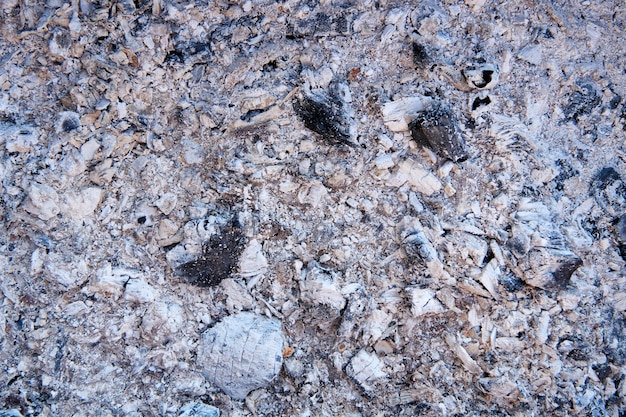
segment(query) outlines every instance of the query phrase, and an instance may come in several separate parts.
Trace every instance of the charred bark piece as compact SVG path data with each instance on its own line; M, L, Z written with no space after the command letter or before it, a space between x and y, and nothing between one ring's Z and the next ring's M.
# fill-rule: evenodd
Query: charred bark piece
M186 263L179 267L179 273L187 278L190 283L204 287L211 287L217 285L223 280L231 276L238 263L241 254L245 245L245 238L241 231L241 227L238 221L234 220L221 229L219 234L212 236L208 241L203 244L203 252L200 258L190 262Z
M434 105L426 110L417 114L411 122L409 126L413 139L419 144L427 147L434 151L440 157L449 159L455 162L461 162L467 159L468 155L463 137L457 123L456 119L451 111L439 105Z
M351 139L350 127L352 123L351 119L346 111L346 103L336 94L331 91L330 93L317 88L315 92L305 91L302 96L294 101L294 109L296 113L302 120L306 128L315 132L331 143L336 144L343 144L354 146L356 145Z

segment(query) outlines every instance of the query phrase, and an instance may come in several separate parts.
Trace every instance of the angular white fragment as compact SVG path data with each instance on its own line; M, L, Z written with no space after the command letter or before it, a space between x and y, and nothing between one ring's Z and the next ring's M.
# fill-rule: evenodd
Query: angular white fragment
M220 412L218 408L203 403L199 401L195 401L187 404L181 408L178 412L178 417L220 417Z
M380 339L383 334L388 328L393 319L393 316L385 311L378 309L371 313L362 326L363 338L365 343L372 343Z
M168 215L173 211L176 206L177 202L177 196L172 193L164 193L155 203L155 204L163 214Z
M444 308L440 301L435 298L435 293L432 289L423 288L409 287L406 291L411 295L411 310L414 316L418 317L430 313L439 313L444 311Z
M50 278L54 281L67 288L71 288L79 284L86 276L88 272L86 261L82 258L68 264L64 259L55 259L50 254L45 266L46 276Z
M492 117L492 123L490 127L489 134L499 141L496 142L496 148L501 149L505 149L510 145L516 142L516 136L523 137L533 150L537 150L538 148L534 141L534 136L524 124L519 119L505 115L493 114Z
M47 185L33 182L30 186L29 196L24 205L23 208L28 212L42 220L46 221L51 219L60 213L59 202L59 197L56 191L51 187Z
M549 329L550 315L548 311L542 311L538 320L536 334L536 340L538 344L545 344L547 340L549 335L548 331Z
M495 401L501 401L505 398L509 400L518 396L519 392L517 385L510 381L502 377L497 378L482 378L477 381L483 390L493 396Z
M346 303L344 296L336 284L338 276L330 271L326 271L316 264L311 264L308 269L304 278L300 284L303 298L308 301L314 304L323 304L339 310L343 309Z
M171 220L166 218L159 222L159 224L156 235L159 246L167 246L176 243L180 242L182 239L182 234L177 234L180 228L178 224Z
M40 135L38 129L28 126L11 126L7 128L0 126L0 137L6 137L6 151L10 153L23 153L32 151L39 142Z
M114 295L121 295L127 282L132 278L139 278L142 274L138 271L120 267L116 268L112 268L110 264L107 263L96 271L96 282L93 287L96 291L113 294Z
M461 345L457 343L453 336L449 335L446 335L446 341L450 348L457 356L461 361L464 367L470 372L477 375L484 373L478 364L468 353Z
M479 327L482 321L482 315L480 312L480 308L477 304L473 304L469 310L467 315L468 319L469 322L472 327Z
M227 298L226 303L227 307L230 312L239 312L245 309L251 309L254 305L254 301L252 297L244 287L236 281L232 279L224 279L221 283L221 287Z
M464 243L464 248L471 259L476 266L482 265L488 250L488 245L486 241L470 233L464 233L461 238Z
M407 159L399 163L399 168L391 178L387 181L387 185L395 187L399 187L408 182L413 187L418 191L428 196L430 196L440 191L442 187L441 181L434 175L417 162L409 159Z
M615 294L613 298L614 302L614 308L619 311L624 312L626 311L626 293L624 292L619 292Z
M98 141L94 139L91 139L83 144L81 147L80 152L82 156L85 161L90 161L94 158L97 151L100 147L100 145Z
M86 164L84 159L81 153L76 149L71 149L67 154L62 160L59 165L60 170L66 175L72 177L78 176L86 170Z
M539 65L542 63L543 57L542 49L541 45L537 44L529 44L523 48L518 52L518 56L522 59L534 65Z
M73 316L81 314L89 310L89 307L82 301L77 301L67 305L63 310L63 314L67 316Z
M354 379L361 387L367 391L371 391L376 380L387 376L383 369L384 364L375 353L370 353L363 349L350 360L350 365L347 369L348 375Z
M80 191L70 190L63 195L63 202L62 207L64 213L69 214L70 218L75 219L81 219L89 217L93 214L102 200L104 193L102 189L95 187L90 187Z
M394 132L408 131L409 129L408 123L410 122L411 116L424 110L431 104L432 100L431 98L419 95L421 96L415 96L403 98L398 100L386 103L382 107L383 120L388 129Z
M498 299L497 291L498 279L501 273L499 265L497 259L494 258L487 264L479 276L479 280L482 285L486 288L493 297L493 298Z
M297 197L299 202L303 204L310 204L313 208L317 208L321 205L323 200L327 197L329 193L325 187L321 182L317 180L312 180L308 186L304 186L299 192Z
M234 399L243 401L250 391L267 386L278 374L282 366L282 356L284 341L280 323L277 319L269 318L249 312L245 312L227 317L210 329L203 333L198 347L197 362L205 378L217 386Z
M391 155L389 154L381 154L374 159L374 163L377 169L381 170L388 169L394 166L395 164Z
M147 303L155 301L157 299L158 293L156 289L145 281L142 277L137 279L131 279L126 283L124 291L124 299L132 302L141 303Z
M239 264L239 273L242 277L247 278L262 275L268 271L268 263L263 251L261 243L254 239L252 239L242 253Z

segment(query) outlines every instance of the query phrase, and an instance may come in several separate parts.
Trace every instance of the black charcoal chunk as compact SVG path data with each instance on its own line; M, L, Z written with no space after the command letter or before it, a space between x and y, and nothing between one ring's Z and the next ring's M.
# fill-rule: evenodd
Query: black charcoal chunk
M170 63L200 62L205 61L209 56L211 52L210 45L208 42L200 41L183 41L175 44L174 49L168 52L165 58L165 62Z
M579 258L575 258L564 260L557 268L553 273L554 281L553 285L550 287L557 289L562 289L566 288L570 281L572 275L584 262Z
M430 58L425 49L424 46L414 41L412 45L413 57L413 61L416 66L420 69L426 69L430 63Z
M596 201L609 215L616 217L621 215L626 209L626 183L615 169L611 167L605 167L596 173L590 183L590 190Z
M620 176L618 172L614 168L610 167L605 167L600 170L594 177L591 184L592 188L603 190L610 184L614 181L620 180Z
M567 119L573 120L577 120L583 115L591 113L595 107L597 107L600 103L600 98L593 87L588 84L583 84L578 91L576 91L570 96L567 104L563 111Z
M483 97L485 98L477 97L472 101L471 108L471 110L474 111L482 107L485 107L491 103L491 98L488 96Z
M203 252L201 257L193 261L186 263L179 267L179 273L185 276L190 283L204 287L211 287L217 285L223 280L230 277L234 273L245 245L245 239L238 221L235 220L222 228L218 234L211 237L208 241L203 244Z
M598 364L592 365L592 367L599 379L603 382L611 375L612 371L612 370L609 364L605 363L601 364Z
M427 147L434 151L440 157L449 159L455 162L460 162L465 161L468 157L465 143L455 117L450 110L438 105L435 105L425 111L418 113L414 119L410 122L409 126L413 139L419 144Z
M346 104L340 97L335 94L327 92L323 90L318 90L315 92L307 92L303 94L301 98L294 101L294 110L304 123L305 127L317 133L330 142L336 144L344 144L355 146L351 139L350 128L351 122L350 118L346 112Z
M615 229L616 235L618 242L618 246L621 257L626 261L626 213L619 218L619 220L616 225Z
M502 276L499 280L499 284L503 286L508 292L516 292L520 290L525 286L524 282L520 278L515 275L511 273L507 273L506 275Z

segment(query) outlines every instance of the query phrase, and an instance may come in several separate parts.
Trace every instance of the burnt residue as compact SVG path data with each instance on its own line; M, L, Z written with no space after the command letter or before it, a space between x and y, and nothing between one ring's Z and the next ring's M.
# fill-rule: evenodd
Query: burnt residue
M462 162L468 158L466 146L454 114L448 109L439 105L435 105L425 111L418 113L414 119L409 125L412 137L418 144L428 147L441 157L449 159L455 162Z
M566 288L570 281L572 275L583 263L580 258L574 258L563 261L553 273L554 281L554 287L557 289L562 289Z
M471 105L471 110L474 111L482 107L485 107L491 103L491 97L487 96L483 98L479 97L476 97L473 101Z
M612 167L604 167L594 175L590 183L590 191L598 204L612 216L616 217L622 214L626 209L626 183L618 172Z
M319 89L314 92L306 92L301 98L294 100L294 109L296 113L302 120L306 128L315 132L331 143L336 144L356 145L351 141L350 128L350 119L346 112L346 103L336 94Z
M619 218L616 224L615 229L616 237L618 241L618 246L621 257L626 261L626 213Z
M610 184L615 181L620 180L620 176L618 172L612 167L606 167L598 171L594 177L591 183L592 189L597 189L602 190L606 188Z
M211 54L210 43L205 41L180 41L175 44L174 49L168 52L165 58L165 62L172 64L173 63L198 62L208 60Z
M208 241L203 243L203 252L200 258L190 262L186 263L179 267L178 272L187 278L190 283L204 287L211 287L217 285L223 280L230 277L234 273L245 245L245 237L242 232L241 226L237 220L234 220L222 228L218 234L212 236Z
M424 46L414 41L412 44L413 60L414 64L421 70L427 69L431 61L431 60Z
M582 84L577 91L573 92L568 99L568 101L563 111L564 114L567 119L577 121L582 116L591 113L595 107L597 107L600 103L600 98L591 84Z
M522 289L525 284L522 279L510 272L502 276L499 280L499 284L503 286L508 292L516 292Z

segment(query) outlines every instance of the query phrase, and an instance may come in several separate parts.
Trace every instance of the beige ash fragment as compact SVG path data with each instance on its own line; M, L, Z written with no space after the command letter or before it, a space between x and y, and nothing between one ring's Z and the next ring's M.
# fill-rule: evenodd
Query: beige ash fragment
M520 394L518 386L513 382L503 377L498 377L494 378L480 378L478 382L480 389L491 396L496 403L502 405L506 405L508 402L515 401Z
M261 243L255 239L251 239L241 255L239 263L239 275L245 278L250 278L260 276L266 273L269 267L268 262L264 254Z
M435 297L435 293L433 290L426 288L420 288L410 287L406 290L411 298L411 312L417 317L431 313L440 313L444 311L444 308L440 301Z
M224 279L220 284L222 291L227 296L226 305L229 312L236 313L245 310L252 309L254 306L254 300L246 288L233 279Z
M469 354L466 349L461 346L455 339L452 335L446 335L446 342L450 348L456 355L461 361L463 365L467 370L476 375L479 375L483 373L482 369L478 364Z
M537 321L536 336L536 342L539 344L545 344L548 339L549 334L550 314L548 311L542 311Z
M486 288L494 299L498 299L497 289L499 277L501 276L501 272L498 263L498 261L494 258L485 266L480 274L478 279L482 285Z
M432 101L431 98L423 96L413 96L399 99L391 102L385 103L382 107L383 120L388 129L394 132L409 131L409 123L415 114L423 111L429 106Z
M160 221L159 224L156 235L158 245L162 247L168 246L177 243L181 241L183 237L181 232L179 233L180 229L179 225L175 222L167 218Z
M61 206L64 213L69 215L71 219L83 219L92 216L101 202L104 194L103 190L101 188L93 187L89 187L79 191L73 190L68 191L63 195L63 199Z
M301 273L305 276L301 280L300 285L302 293L302 297L307 301L314 304L321 304L329 306L339 310L343 309L346 303L346 299L337 285L338 284L339 274L322 268L317 263L311 263L306 270Z
M316 180L312 180L309 184L302 186L298 193L297 197L299 202L303 204L309 204L314 208L318 208L329 196L328 190L326 188L320 181Z
M131 278L137 279L141 277L141 273L139 271L128 268L120 267L113 268L110 263L107 262L96 271L96 282L90 287L88 292L94 291L119 296L124 292L124 287Z
M155 203L155 204L163 214L168 215L173 211L176 206L178 200L176 195L172 193L168 192L163 194Z
M372 343L380 339L389 327L393 319L393 316L384 310L378 309L372 312L362 326L363 337L364 343Z
M23 207L26 211L42 220L47 221L53 218L60 212L59 203L59 197L56 191L51 187L47 185L34 182L30 186L29 195Z
M398 168L387 181L387 185L394 187L400 187L406 183L408 183L415 189L421 193L430 196L439 192L443 186L440 180L433 174L416 161L410 159L406 159L398 164Z
M22 153L31 152L39 142L40 134L39 129L28 126L15 126L5 127L0 124L0 144L2 137L6 138L5 146L8 153Z
M346 370L347 374L357 382L361 387L367 391L373 390L377 380L387 377L387 373L383 370L384 364L375 353L371 353L364 349L362 349L352 358Z
M87 278L88 274L88 267L85 259L79 259L69 262L60 255L56 254L48 254L44 268L44 276L49 280L57 283L66 288L72 288L77 286Z

